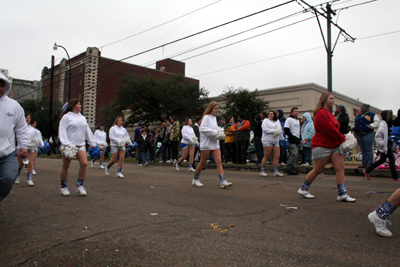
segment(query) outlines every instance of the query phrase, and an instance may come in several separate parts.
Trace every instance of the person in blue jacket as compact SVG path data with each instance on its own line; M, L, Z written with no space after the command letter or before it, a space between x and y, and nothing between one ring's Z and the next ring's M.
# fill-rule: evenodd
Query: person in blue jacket
M312 163L312 155L311 142L313 137L315 133L314 124L311 117L310 113L307 112L302 115L303 123L301 129L301 143L303 147L303 153L304 157L302 166L310 166Z
M366 168L373 164L373 151L372 151L374 139L374 131L379 125L380 121L377 115L370 111L370 105L366 104L362 104L360 109L361 113L356 117L354 122L351 128L356 134L357 141L360 146L362 154L362 165L358 168Z

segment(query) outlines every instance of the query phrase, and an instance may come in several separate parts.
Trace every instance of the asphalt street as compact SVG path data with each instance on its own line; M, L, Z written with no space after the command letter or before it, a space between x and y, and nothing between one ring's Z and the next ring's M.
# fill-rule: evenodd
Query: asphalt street
M333 175L320 175L309 189L316 199L304 199L296 193L306 175L275 177L269 170L268 177L258 177L258 172L243 170L225 170L225 177L234 184L229 189L220 189L218 177L215 169L206 169L199 175L204 187L200 188L191 185L193 174L184 167L177 171L171 166L151 165L142 168L134 164L125 164L123 170L124 178L115 178L117 166L113 166L108 177L99 167L89 168L84 184L88 192L87 196L80 196L74 191L78 170L78 163L75 159L71 164L68 183L72 195L67 197L60 195L59 171L61 167L61 159L38 158L33 188L27 185L25 173L21 174L21 183L15 185L11 193L2 203L2 212L0 216L0 266L400 266L400 211L395 212L388 227L393 234L393 238L384 238L377 235L373 226L367 219L367 215L385 201L400 186L391 179L375 177L368 181L363 176L346 176L346 185L349 195L357 199L356 203L336 202L336 183Z

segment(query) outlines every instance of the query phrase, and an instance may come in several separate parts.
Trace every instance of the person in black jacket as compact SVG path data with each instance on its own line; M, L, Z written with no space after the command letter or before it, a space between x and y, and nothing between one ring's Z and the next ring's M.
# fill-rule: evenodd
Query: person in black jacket
M146 160L146 154L148 150L150 147L150 135L148 134L146 129L142 129L140 132L140 134L138 137L136 142L138 143L139 155L139 163L138 161L139 166L143 166L144 163L145 168L148 164L148 162Z
M263 148L261 140L262 136L262 129L261 124L262 126L262 120L265 118L263 114L259 115L260 114L257 114L254 119L255 119L256 125L254 129L254 143L256 150L257 157L257 161L256 164L259 165L260 165L262 160L264 156Z
M397 116L397 118L393 120L393 127L399 127L400 125L400 109L398 109Z
M346 111L346 109L344 105L342 104L337 104L336 107L335 116L339 123L340 123L340 127L339 132L343 134L344 135L348 133L349 132L348 128L349 122L349 117Z

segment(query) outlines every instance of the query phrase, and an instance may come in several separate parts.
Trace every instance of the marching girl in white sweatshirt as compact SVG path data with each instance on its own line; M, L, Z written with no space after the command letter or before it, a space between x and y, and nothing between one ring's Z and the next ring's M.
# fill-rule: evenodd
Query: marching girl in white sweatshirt
M31 120L31 126L35 129L36 133L37 134L35 134L39 141L39 145L38 146L42 148L44 147L43 138L41 132L36 128L37 126L37 122L35 120ZM38 149L36 149L35 156L33 160L33 175L34 175L38 174L36 172L35 166L36 168L36 161L38 153Z
M80 164L79 175L77 181L76 191L83 196L87 194L83 184L86 175L87 165L87 158L85 140L87 140L92 148L96 146L98 142L93 135L85 117L80 113L82 106L78 99L73 99L69 101L66 110L62 112L59 127L59 138L61 145L61 154L63 154L63 164L60 172L61 182L61 194L68 197L70 194L67 184L68 170L72 159L65 156L65 148L71 145L75 145L78 149L76 156Z
M127 131L123 126L123 121L122 117L117 117L113 125L109 130L110 146L111 153L112 157L111 160L106 167L105 170L106 175L109 175L109 170L113 165L116 161L119 155L119 161L118 168L116 176L118 178L122 178L125 176L121 173L123 165L125 156L125 144L132 144L130 137ZM123 138L124 139L129 140L128 142L124 142Z
M200 142L201 158L196 170L192 184L201 188L203 185L199 180L199 176L204 165L209 156L211 152L217 166L217 170L220 180L220 184L221 188L225 188L230 186L233 184L225 180L222 164L221 155L219 144L219 141L216 137L218 133L217 126L218 128L216 117L215 117L219 110L219 106L217 102L213 101L208 106L204 113L199 129L200 133Z
M107 134L104 130L104 126L102 123L97 126L97 130L94 133L94 137L98 140L100 144L102 144L106 143L107 139ZM103 162L104 162L104 158L105 148L103 148L102 150L101 148L102 153L100 156L100 166L98 166L102 169L104 169ZM96 160L97 159L93 159L91 162L91 167L94 167L94 163Z
M28 156L29 162L27 165L27 182L29 186L33 186L34 184L32 179L34 172L34 165L36 161L36 157L38 149L37 146L38 145L41 147L44 147L44 145L41 134L39 134L37 130L31 125L29 125L31 121L31 118L29 114L29 118L27 121L28 125L27 130L30 143L37 143L35 142L31 142L35 139L39 141L37 145L33 147L28 146ZM29 123L28 122L29 119Z
M178 161L176 165L176 170L180 170L179 166L188 155L189 153L189 171L191 172L195 172L195 169L193 168L194 156L194 151L195 149L194 144L192 140L195 135L194 131L192 127L192 121L189 117L184 121L184 125L181 132L182 133L181 148L182 152L182 156Z

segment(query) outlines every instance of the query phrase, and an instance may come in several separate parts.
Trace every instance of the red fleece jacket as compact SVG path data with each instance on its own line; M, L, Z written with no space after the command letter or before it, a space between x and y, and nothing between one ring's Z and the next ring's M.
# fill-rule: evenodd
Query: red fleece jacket
M340 124L330 111L324 108L322 108L315 114L314 125L315 130L315 134L312 140L312 148L318 147L333 148L339 147L341 143L345 142L345 136L339 132Z

